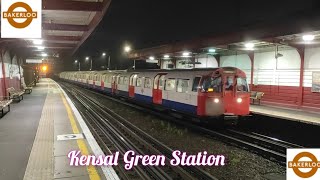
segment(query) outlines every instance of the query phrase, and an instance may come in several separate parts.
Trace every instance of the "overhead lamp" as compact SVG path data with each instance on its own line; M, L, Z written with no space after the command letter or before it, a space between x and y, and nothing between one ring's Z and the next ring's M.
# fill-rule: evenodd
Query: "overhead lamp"
M42 53L41 56L43 57L47 57L49 55L45 53Z
M314 40L315 36L310 34L306 35L302 35L304 36L302 37L304 41L310 41Z
M46 65L42 67L42 69L43 71L47 71L47 66Z
M168 55L164 55L165 60L166 59L169 59L171 57Z
M78 60L75 60L75 63L78 63Z
M210 53L215 53L216 51L216 49L211 48L207 51Z
M149 60L155 60L155 57L151 56L150 55Z
M44 50L46 48L42 46L38 46L38 48L37 46L38 50Z
M190 52L183 52L183 54L181 54L185 57L190 55Z
M89 57L86 57L85 60L89 60Z
M42 45L43 41L44 40L38 39L34 39L33 42L35 45Z
M129 52L131 51L131 47L129 46L125 46L124 49L124 51L128 53Z
M252 43L246 43L245 46L247 49L253 49L255 45Z

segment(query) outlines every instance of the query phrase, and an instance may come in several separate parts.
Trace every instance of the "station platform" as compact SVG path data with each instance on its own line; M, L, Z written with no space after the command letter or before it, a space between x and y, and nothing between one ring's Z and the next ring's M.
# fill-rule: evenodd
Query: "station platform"
M299 109L287 108L275 106L263 105L250 105L250 109L251 113L256 114L258 114L282 119L295 121L320 126L320 113L311 111L307 111Z
M10 112L3 117L0 121L0 179L6 179L43 180L49 180L54 179L69 180L73 179L80 180L120 179L112 167L102 166L85 166L71 167L67 156L70 151L79 150L84 155L96 155L94 156L105 155L95 140L89 129L78 111L65 93L56 82L50 79L41 79L39 84L33 90L32 94L24 96L24 100L19 103L12 104Z

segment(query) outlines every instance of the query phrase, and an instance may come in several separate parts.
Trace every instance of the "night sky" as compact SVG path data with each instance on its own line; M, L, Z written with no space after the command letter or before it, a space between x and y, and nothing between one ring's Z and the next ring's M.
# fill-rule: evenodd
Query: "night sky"
M103 51L111 53L112 68L125 69L131 64L122 54L123 46L125 42L130 43L134 49L140 49L200 37L210 36L222 32L234 32L241 29L277 22L294 21L294 18L307 15L311 13L319 13L319 0L299 1L287 0L277 1L273 0L249 1L232 0L216 1L212 0L208 1L204 0L193 1L181 0L113 0L104 18L97 28L84 44L78 50L73 59L84 59L85 56L92 56L95 63L94 69L98 69L107 62L99 56Z

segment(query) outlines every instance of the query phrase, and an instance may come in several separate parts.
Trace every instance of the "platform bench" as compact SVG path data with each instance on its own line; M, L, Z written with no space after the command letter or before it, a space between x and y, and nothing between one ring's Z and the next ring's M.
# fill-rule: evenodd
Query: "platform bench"
M16 90L12 87L11 87L7 89L7 91L9 95L9 99L11 99L16 100L20 102L22 100L23 100L24 91L20 91Z
M1 118L7 113L10 112L10 104L11 104L13 100L11 99L9 100L0 100L0 105L1 113L0 118ZM8 110L6 113L5 112L4 114L4 110L7 106Z
M22 84L22 88L26 94L31 94L32 93L32 89L34 89L30 86L26 86L26 84Z
M259 105L260 105L262 97L263 97L264 93L263 92L251 91L250 98L251 101L252 99L252 104L255 104L255 101L258 100Z

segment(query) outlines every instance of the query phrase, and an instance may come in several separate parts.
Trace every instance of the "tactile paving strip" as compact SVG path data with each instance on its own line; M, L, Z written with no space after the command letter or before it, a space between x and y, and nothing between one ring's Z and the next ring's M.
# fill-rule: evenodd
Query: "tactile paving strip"
M54 131L54 123L53 119L54 115L54 109L52 100L52 96L48 95L45 102L42 113L38 128L32 149L24 176L24 180L52 180L53 178L54 165L53 162L53 153Z

